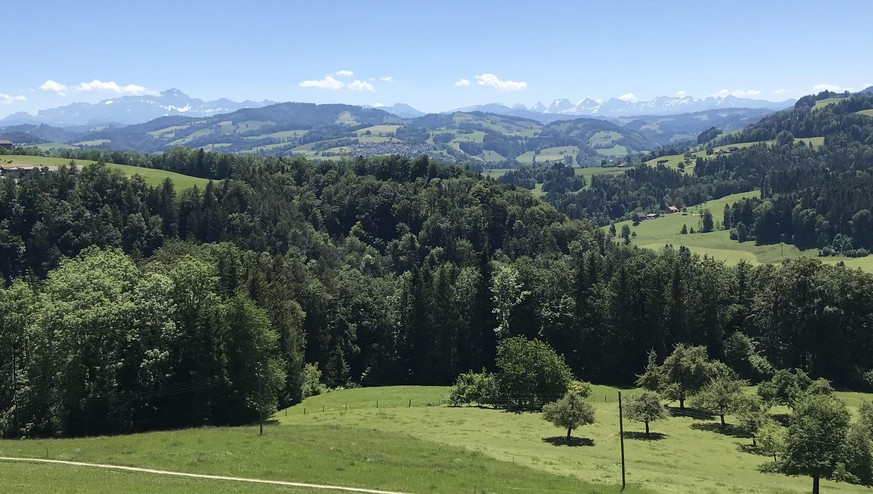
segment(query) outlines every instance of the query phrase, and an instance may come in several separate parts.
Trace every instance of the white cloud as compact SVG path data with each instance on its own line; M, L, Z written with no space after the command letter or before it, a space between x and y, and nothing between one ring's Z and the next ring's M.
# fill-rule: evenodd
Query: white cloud
M0 104L11 104L15 102L22 102L27 100L26 96L20 95L16 96L0 93Z
M368 82L360 80L355 80L352 82L347 84L346 87L352 90L367 91L371 92L375 90L374 86Z
M381 79L380 80L384 82L388 82L389 83L394 82L394 78L391 76L383 76L379 78Z
M39 88L45 91L54 92L62 96L65 96L68 90L67 86L53 80L46 80Z
M297 84L301 87L311 87L315 88L337 90L341 89L345 86L344 82L340 81L329 75L326 75L323 79L317 80L305 80Z
M727 89L722 89L713 96L724 98L728 96L733 96L739 98L748 98L758 96L761 94L761 90L751 89L746 90L740 89L729 90Z
M352 77L355 73L351 70L340 70L333 74L339 77Z
M863 88L867 88L873 86L873 83L869 82L867 82L863 84Z
M618 99L626 102L633 103L637 102L638 98L632 93L627 93L618 97Z
M780 95L789 92L789 90L784 88L780 88L774 91L773 90L773 94Z
M495 74L480 74L475 77L477 84L481 86L492 87L500 90L516 92L524 89L527 87L527 83L522 81L500 80Z
M687 91L683 89L684 90L680 90L676 91L675 95L679 97L683 97L687 95Z
M460 79L454 83L454 86L459 87L467 87L471 85L470 81L466 79Z
M829 91L838 92L844 89L837 85L826 83L821 83L813 86L813 90L817 92L825 91L825 90Z
M122 86L114 81L103 81L95 79L90 82L85 82L78 84L75 88L76 91L90 92L94 91L109 92L128 95L138 95L157 94L153 91L151 91L141 85L133 84Z
M379 102L375 102L371 105L375 108L378 108L386 106L383 103Z

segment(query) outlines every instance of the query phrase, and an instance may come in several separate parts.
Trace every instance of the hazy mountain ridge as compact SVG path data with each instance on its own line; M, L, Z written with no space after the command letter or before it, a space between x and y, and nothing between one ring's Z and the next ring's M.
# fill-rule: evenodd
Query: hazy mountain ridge
M730 95L724 97L712 96L700 99L689 96L673 97L662 96L646 101L625 100L613 97L605 101L585 98L575 104L567 99L554 99L548 107L539 101L528 109L521 104L510 107L497 103L462 108L461 111L482 111L509 114L542 120L553 121L558 118L572 118L582 116L601 118L615 118L644 115L670 115L701 112L719 109L764 109L773 111L791 107L796 100L791 99L779 102L737 97Z
M107 124L126 125L142 123L164 116L183 115L197 118L232 112L244 108L254 108L266 106L274 103L269 101L256 102L248 100L241 102L235 102L225 98L209 101L193 98L177 89L169 89L157 95L130 96L108 99L93 104L81 102L72 103L64 106L38 111L36 115L20 112L8 116L0 121L0 125L29 124L45 124L57 127L65 127L81 125Z

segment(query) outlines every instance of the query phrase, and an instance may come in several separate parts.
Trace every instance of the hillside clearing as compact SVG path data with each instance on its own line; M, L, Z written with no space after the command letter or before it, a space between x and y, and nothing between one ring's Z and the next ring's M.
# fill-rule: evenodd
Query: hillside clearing
M118 169L128 176L141 175L150 186L157 186L162 184L165 178L170 178L177 190L189 189L195 186L202 188L210 181L202 178L185 175L169 171L111 163L106 163L107 168ZM0 166L5 167L34 166L59 166L66 165L73 161L79 166L89 166L97 163L91 160L72 160L63 158L17 155L0 155Z
M678 213L665 215L659 218L643 221L634 227L632 220L619 222L615 224L618 233L626 224L636 236L631 238L631 243L640 247L659 251L668 245L678 248L683 245L696 254L709 256L732 265L745 261L754 265L779 263L784 259L793 259L801 257L815 257L827 264L835 264L842 263L852 269L859 268L867 272L873 272L873 255L861 258L831 257L818 257L818 249L801 250L791 244L779 244L757 245L753 240L741 243L730 239L730 231L718 230L708 233L680 234L683 225L698 232L701 228L701 212L708 208L713 215L717 226L721 221L722 213L725 205L734 203L743 198L759 197L759 190L730 195L688 208L687 214Z

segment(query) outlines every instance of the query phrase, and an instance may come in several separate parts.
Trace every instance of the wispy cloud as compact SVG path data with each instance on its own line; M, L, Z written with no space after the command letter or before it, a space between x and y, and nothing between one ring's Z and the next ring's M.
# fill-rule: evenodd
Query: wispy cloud
M90 82L85 82L81 83L74 88L78 91L89 92L109 92L119 94L141 96L139 95L158 94L138 84L129 84L122 86L114 81L103 81L95 79Z
M26 96L20 95L15 95L15 96L3 93L0 93L0 104L11 104L17 102L22 102L27 100Z
M501 80L494 74L480 74L475 77L477 85L491 87L501 90L514 92L523 90L527 87L527 83L522 81Z
M679 97L683 97L687 95L687 91L683 89L675 92L675 95Z
M781 95L789 92L789 90L785 88L780 88L773 91L773 94L777 95Z
M824 90L838 92L844 89L839 86L834 84L826 83L821 83L813 86L813 90L817 92L826 91Z
M375 90L374 86L368 82L360 80L355 80L352 82L347 84L346 87L351 90L364 91L369 91L371 92Z
M345 83L334 78L333 76L328 75L323 78L318 80L305 80L299 83L298 86L306 88L313 88L337 90L342 89L345 85Z
M723 89L719 91L713 96L723 97L732 96L739 98L748 98L757 96L761 95L761 91L756 89L735 89L733 90Z
M105 92L124 95L153 95L158 93L140 85L134 84L121 85L114 81L103 81L95 79L89 82L83 82L74 86L70 86L53 80L46 80L40 87L42 90L56 93L62 96L66 96L69 92Z
M46 80L40 87L40 89L50 92L54 92L62 96L66 95L68 91L68 87L64 84L57 82L53 80Z
M618 99L627 102L631 103L635 103L639 100L638 99L634 94L629 92L618 97Z
M454 83L454 86L459 87L467 87L471 85L471 81L461 78L463 79L460 79Z
M349 70L342 70L330 75L325 75L322 79L314 80L305 80L298 83L298 86L306 88L313 88L335 90L346 89L358 91L375 91L375 87L371 83L361 80L354 80L350 82L341 81L334 77L334 75L345 77L353 76L353 72Z
M391 76L383 76L379 78L381 79L380 80L384 82L388 82L389 83L394 82L394 78Z

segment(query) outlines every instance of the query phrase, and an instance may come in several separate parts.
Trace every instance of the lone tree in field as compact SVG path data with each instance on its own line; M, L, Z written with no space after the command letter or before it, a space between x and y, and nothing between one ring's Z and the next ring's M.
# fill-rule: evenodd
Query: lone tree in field
M820 477L830 478L837 467L837 463L843 460L843 446L846 440L850 417L848 410L843 402L831 396L813 395L806 395L796 401L786 436L782 468L784 472L790 475L807 475L813 478L812 494L819 494Z
M555 402L547 404L543 407L543 418L558 427L567 429L567 434L566 439L570 441L572 430L585 425L594 423L594 408L592 404L584 400L582 396L577 393L571 392L567 392L564 397Z
M645 423L645 435L649 437L650 431L650 422L661 419L667 418L668 415L666 407L661 403L661 398L655 393L650 391L646 391L630 399L626 411L627 417L633 420Z
M702 346L689 346L679 343L671 354L667 357L659 368L662 393L668 398L679 401L680 409L684 409L685 399L697 392L707 384L711 378L713 367L707 356L706 348Z
M502 340L497 349L497 365L499 372L496 377L498 398L505 406L528 407L537 408L562 396L566 393L572 379L571 371L561 355L559 355L547 344L538 340L529 340L523 337L513 337Z
M747 383L730 375L723 375L715 378L700 391L694 398L695 406L702 409L717 413L720 416L721 428L725 428L725 415L739 411L742 403L742 394L741 387Z

